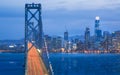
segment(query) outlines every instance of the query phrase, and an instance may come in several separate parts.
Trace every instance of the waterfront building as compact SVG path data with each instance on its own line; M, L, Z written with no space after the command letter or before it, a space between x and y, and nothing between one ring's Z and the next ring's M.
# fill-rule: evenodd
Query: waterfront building
M51 50L52 49L51 44L52 46L52 37L48 35L45 35L44 37L46 41L48 50Z
M53 37L52 40L51 46L53 50L61 49L62 47L62 37L58 36L57 37Z
M115 30L114 35L112 38L112 44L114 48L114 50L116 50L120 51L120 31L116 31Z
M61 49L62 47L62 37L58 36L56 41L56 45L57 49Z
M78 43L77 41L77 50L79 51L84 50L84 44L80 39Z
M107 31L104 31L103 34L103 42L102 47L103 45L104 50L110 50L111 48L112 42L112 38L111 34Z
M56 44L57 46L56 42L57 44L56 40L57 41L56 37L53 37L52 40L52 48L53 50L57 49Z

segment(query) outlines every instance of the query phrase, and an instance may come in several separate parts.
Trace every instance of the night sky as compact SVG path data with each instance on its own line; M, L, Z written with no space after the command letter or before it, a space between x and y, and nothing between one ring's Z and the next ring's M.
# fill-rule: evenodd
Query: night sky
M22 39L24 36L24 7L25 3L41 3L42 5L42 13L43 29L45 34L54 35L63 35L63 34L66 29L68 30L70 35L84 35L84 32L86 27L90 27L91 33L93 36L94 29L94 25L95 17L98 16L100 17L100 27L102 30L103 31L108 31L112 32L118 30L120 30L120 0L1 0L0 5L0 40L11 39Z

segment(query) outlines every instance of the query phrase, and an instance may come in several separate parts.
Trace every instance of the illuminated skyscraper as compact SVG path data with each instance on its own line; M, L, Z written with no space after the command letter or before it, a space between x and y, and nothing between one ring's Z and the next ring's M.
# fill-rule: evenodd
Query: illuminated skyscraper
M100 41L100 39L102 36L102 32L99 27L100 23L99 25L100 21L100 17L98 16L96 16L95 21L95 41Z
M96 30L99 29L100 17L98 16L96 16L95 21L95 28Z

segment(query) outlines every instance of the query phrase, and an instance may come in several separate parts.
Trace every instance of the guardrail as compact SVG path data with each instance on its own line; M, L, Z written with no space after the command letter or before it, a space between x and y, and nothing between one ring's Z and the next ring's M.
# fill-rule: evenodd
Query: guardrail
M41 54L41 56L46 67L48 72L49 72L50 75L54 75L53 69L49 58L49 53L47 47L46 40L44 38L44 46L45 46L42 51Z

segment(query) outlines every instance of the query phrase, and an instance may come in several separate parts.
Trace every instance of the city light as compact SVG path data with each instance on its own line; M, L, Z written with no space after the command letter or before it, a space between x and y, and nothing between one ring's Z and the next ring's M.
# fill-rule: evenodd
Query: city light
M95 19L97 20L100 20L100 17L98 16L97 15Z

